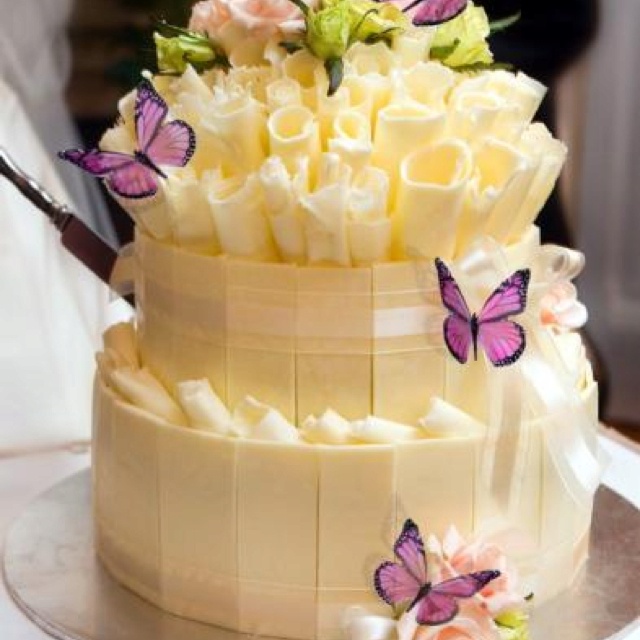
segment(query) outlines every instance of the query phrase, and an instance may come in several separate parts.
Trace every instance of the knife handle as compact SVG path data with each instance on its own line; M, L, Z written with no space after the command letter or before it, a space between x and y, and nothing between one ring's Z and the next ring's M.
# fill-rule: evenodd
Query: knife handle
M23 195L45 214L58 230L63 231L74 215L66 205L61 204L35 180L23 172L13 161L5 149L0 146L0 174L7 178Z

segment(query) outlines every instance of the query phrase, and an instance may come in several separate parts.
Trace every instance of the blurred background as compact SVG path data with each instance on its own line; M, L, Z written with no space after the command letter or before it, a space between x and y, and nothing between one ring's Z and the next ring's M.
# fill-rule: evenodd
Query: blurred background
M539 117L570 147L570 159L560 185L540 219L544 240L576 247L587 254L587 268L579 283L581 297L591 311L587 337L602 387L603 420L640 440L640 265L638 245L640 241L640 164L635 160L640 150L640 73L640 40L636 34L640 18L640 3L635 0L561 0L514 1L510 0L481 0L491 18L502 18L521 9L522 17L515 27L495 36L491 45L498 60L507 60L552 87ZM136 84L141 68L152 66L151 16L163 17L176 24L185 24L193 0L39 0L39 4L53 15L55 47L61 57L60 82L67 87L64 97L83 145L93 146L115 116L117 99ZM129 220L111 204L101 204L109 208L113 235L125 243L132 235ZM82 189L97 190L95 181L88 180Z

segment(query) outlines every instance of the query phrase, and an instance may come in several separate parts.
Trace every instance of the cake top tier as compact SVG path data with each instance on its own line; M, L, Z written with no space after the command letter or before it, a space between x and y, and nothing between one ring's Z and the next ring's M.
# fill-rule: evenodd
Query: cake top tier
M68 152L65 157L102 178L143 231L157 239L200 253L303 264L357 266L417 257L453 260L465 254L479 238L489 236L505 246L517 242L532 223L554 185L567 151L541 124L530 124L546 89L523 74L495 68L487 40L491 27L484 10L469 2L415 3L413 19L393 2L362 0L263 0L208 0L195 4L188 31L162 24L155 36L160 74L148 77L118 105L122 119L101 139L101 150Z

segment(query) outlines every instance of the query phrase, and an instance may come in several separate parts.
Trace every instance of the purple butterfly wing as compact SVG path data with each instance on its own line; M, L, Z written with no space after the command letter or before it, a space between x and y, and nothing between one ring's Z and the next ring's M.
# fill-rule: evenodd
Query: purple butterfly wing
M109 174L105 179L108 188L116 194L125 198L139 199L154 195L158 189L158 180L155 172L140 163L136 161L122 168L117 169Z
M185 166L192 156L195 150L195 134L192 128L185 122L181 120L174 120L160 127L155 137L149 144L146 150L146 154L155 165L164 165L180 167Z
M168 108L166 103L157 92L150 81L144 80L138 84L134 116L135 116L135 124L139 148L143 153L147 154L150 146L160 131L161 126L168 113Z
M386 562L382 563L375 572L374 579L375 588L382 599L389 604L396 604L414 601L423 585L427 582L427 567L423 541L417 526L412 520L407 519L399 536L394 546L394 553L402 563Z
M442 582L434 586L431 592L451 597L460 598L468 598L473 596L483 589L487 584L501 575L499 571L491 570L476 572L456 577Z
M459 609L456 600L452 597L436 591L433 588L420 602L416 616L416 621L421 625L439 625L451 621L457 614Z
M436 258L435 263L437 271L441 297L443 305L451 312L460 318L470 322L471 315L466 302L456 282L448 268L442 260Z
M410 574L422 585L427 582L427 570L426 559L423 541L420 534L418 526L411 520L407 519L403 525L403 529L394 546L394 551L396 555Z
M393 605L409 602L413 602L417 596L422 585L416 579L404 566L393 562L384 562L377 569L374 576L374 583L376 591L381 598L388 604Z
M500 284L487 300L478 316L479 323L488 322L492 322L504 319L511 315L516 315L521 313L526 309L528 287L530 279L530 269L523 269L515 272Z
M492 363L496 366L506 366L514 363L520 358L526 347L526 334L524 328L516 322L504 320L479 324L478 341Z
M449 21L461 14L467 8L467 0L423 0L413 16L413 24L417 26L436 25Z
M459 609L456 598L470 598L479 592L491 581L500 576L500 571L487 570L473 573L453 578L433 586L420 603L416 619L419 624L426 625L438 625L451 621L457 614Z
M114 152L105 152L95 149L87 151L79 149L70 149L58 153L59 157L70 162L97 177L104 177L117 170L123 169L137 162L132 156L126 154Z
M443 328L444 340L450 352L459 363L464 364L467 362L469 352L473 339L470 323L455 315L451 314L444 321Z

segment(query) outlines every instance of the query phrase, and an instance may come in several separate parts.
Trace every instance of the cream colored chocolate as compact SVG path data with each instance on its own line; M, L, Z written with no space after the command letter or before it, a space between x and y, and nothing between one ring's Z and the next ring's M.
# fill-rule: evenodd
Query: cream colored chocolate
M307 640L339 640L347 608L363 604L371 613L387 611L373 589L374 568L392 555L392 546L407 517L441 538L448 528L499 542L523 572L522 594L533 592L538 604L569 586L587 554L591 503L599 474L593 430L597 420L597 391L577 328L585 314L570 283L582 265L575 252L541 245L533 221L552 189L567 149L532 119L546 88L524 75L499 70L460 74L428 57L434 29L393 30L392 43L354 43L344 55L344 82L330 98L325 64L305 49L289 55L277 44L303 25L288 19L248 32L235 13L214 11L206 31L228 52L232 69L156 76L151 81L168 106L167 121L182 119L192 127L198 144L186 167L168 167L154 198L119 199L137 223L134 261L137 325L119 325L106 333L95 385L94 489L96 548L105 566L121 583L169 612L242 632ZM447 262L472 311L479 311L490 293L514 270L531 269L526 311L513 319L525 327L528 345L515 367L494 368L482 353L462 366L451 356L443 340L443 308L434 263L436 256ZM103 137L102 148L130 153L137 147L133 93L120 103L121 121ZM295 13L294 4L274 3Z
M452 523L464 534L497 532L506 537L506 551L520 565L526 586L541 602L569 586L587 554L590 513L572 499L548 443L555 418L524 412L514 438L489 436L491 398L500 393L498 371L480 361L461 366L451 358L442 342L442 313L432 262L396 262L364 268L332 268L246 262L221 256L203 256L158 242L139 232L136 244L138 344L130 326L119 326L107 332L96 385L94 455L96 546L104 565L123 584L164 609L186 617L250 633L313 640L338 640L345 609L358 604L384 612L371 584L376 564L387 558L405 519L409 517L441 537ZM596 422L596 390L577 334L565 333L552 338L565 363L582 412ZM501 253L508 271L525 264L533 267L527 323L539 310L545 251L540 249L537 231L532 228L520 242ZM460 283L473 310L482 302L470 281L461 271ZM482 283L483 296L498 283ZM495 456L496 465L487 467L488 456Z
M429 314L428 309L440 305L431 261L386 263L360 268L306 267L277 263L255 263L230 258L197 255L139 234L136 249L138 272L139 342L144 363L170 388L183 381L207 378L218 396L232 408L248 394L276 408L291 422L300 426L309 415L320 415L329 407L351 421L373 415L412 425L427 413L432 395L457 400L455 384L445 385L446 375L464 376L465 409L474 416L484 418L484 398L469 399L469 389L475 389L480 397L485 367L460 367L454 362L445 368L448 359L442 338L443 311ZM539 246L537 231L533 227L521 242L504 251L511 270L531 262Z
M345 609L358 604L383 614L386 610L372 590L372 575L377 564L387 557L406 517L428 524L429 530L441 537L452 522L465 535L482 527L479 505L489 499L478 477L482 439L477 436L420 440L386 445L331 445L287 444L230 438L176 426L122 401L99 378L97 382L94 446L94 491L96 547L103 563L120 582L153 603L175 614L248 633L314 640L339 640ZM581 513L568 496L543 446L542 421L528 425L530 442L523 478L519 527L529 535L529 546L524 556L512 555L520 566L525 588L533 590L538 604L569 586L587 555L590 513ZM585 406L592 404L593 386L584 396Z

